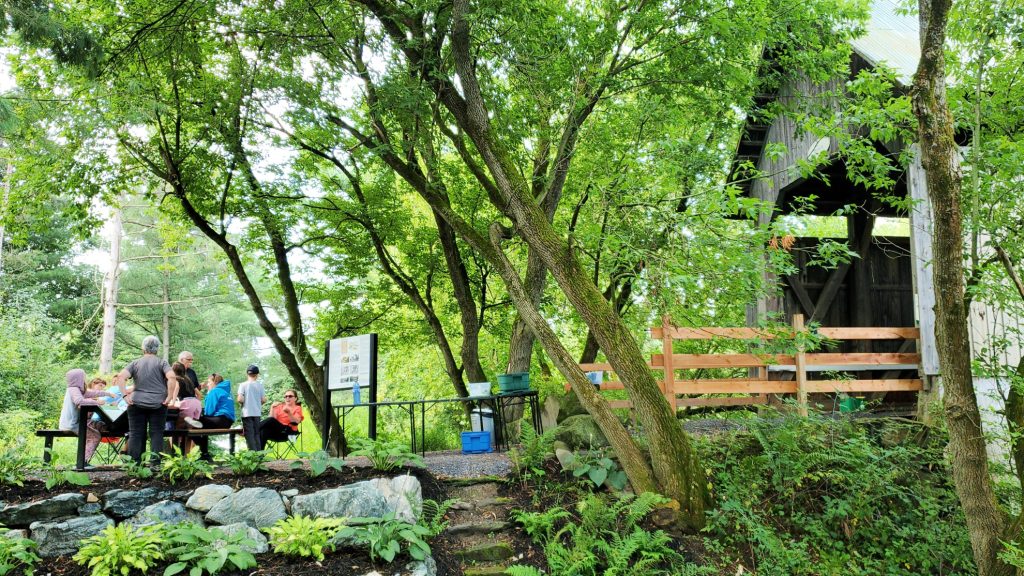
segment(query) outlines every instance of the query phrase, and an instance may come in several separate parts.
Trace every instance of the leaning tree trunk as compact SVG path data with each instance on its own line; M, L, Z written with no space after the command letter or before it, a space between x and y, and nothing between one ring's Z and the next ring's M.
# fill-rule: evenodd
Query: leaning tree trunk
M496 223L490 230L490 239L493 250L493 259L520 316L538 339L555 364L579 395L581 403L594 418L598 426L605 435L616 454L636 493L656 491L657 487L651 469L638 446L604 400L589 381L534 305L517 272L505 256L501 247L501 229Z
M960 202L961 182L958 147L954 140L953 121L946 99L944 49L945 31L951 0L920 0L921 37L921 58L914 79L912 93L913 110L918 120L918 134L934 219L933 242L933 280L936 287L936 340L945 393L944 406L948 429L952 477L965 514L970 539L979 576L1013 574L1013 569L1000 561L997 556L1006 527L1006 518L998 505L989 474L985 440L972 379L969 335L964 295L962 210Z

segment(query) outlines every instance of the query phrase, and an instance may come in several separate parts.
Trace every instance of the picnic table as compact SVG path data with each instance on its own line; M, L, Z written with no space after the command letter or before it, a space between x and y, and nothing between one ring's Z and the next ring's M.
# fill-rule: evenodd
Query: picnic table
M127 435L127 411L122 411L114 418L106 411L97 406L79 406L79 421L77 435L76 470L84 470L86 466L85 449L87 425L93 413L98 413L103 421L107 424L109 431L104 433L104 437L120 438ZM165 437L173 438L224 435L229 436L229 445L231 454L235 453L235 438L243 433L240 428L230 428L226 429L198 429L170 430L164 432ZM75 432L60 430L37 430L36 435L45 439L44 461L49 462L54 438L76 436ZM167 420L172 422L176 421L178 414L178 408L168 408Z

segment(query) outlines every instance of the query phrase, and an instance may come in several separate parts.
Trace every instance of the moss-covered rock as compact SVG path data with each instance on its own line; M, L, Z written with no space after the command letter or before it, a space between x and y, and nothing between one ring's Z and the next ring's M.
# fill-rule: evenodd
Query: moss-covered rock
M456 552L456 554L462 561L477 562L502 562L512 557L514 553L512 546L508 542L496 541L476 545Z
M555 431L555 439L565 443L572 450L599 448L609 446L608 441L592 417L586 414L566 418Z
M585 409L583 408L575 391L569 390L559 401L559 409L556 421L560 424L569 417L580 415L587 414Z

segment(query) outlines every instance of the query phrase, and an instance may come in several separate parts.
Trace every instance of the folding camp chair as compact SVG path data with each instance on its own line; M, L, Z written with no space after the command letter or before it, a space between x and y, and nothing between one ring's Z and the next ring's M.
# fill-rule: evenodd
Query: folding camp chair
M273 452L275 459L280 460L286 459L290 454L295 458L299 458L299 448L297 444L300 433L296 432L288 435L286 440L278 442L279 441L270 440L273 444Z

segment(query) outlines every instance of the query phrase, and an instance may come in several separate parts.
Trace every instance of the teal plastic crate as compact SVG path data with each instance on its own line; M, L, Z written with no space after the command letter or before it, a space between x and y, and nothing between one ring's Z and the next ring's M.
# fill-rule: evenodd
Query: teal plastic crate
M521 372L519 373L514 373L502 374L498 376L499 393L507 393L521 391L529 389L529 372Z
M491 433L488 431L466 431L461 433L462 454L472 454L492 452L491 441Z

